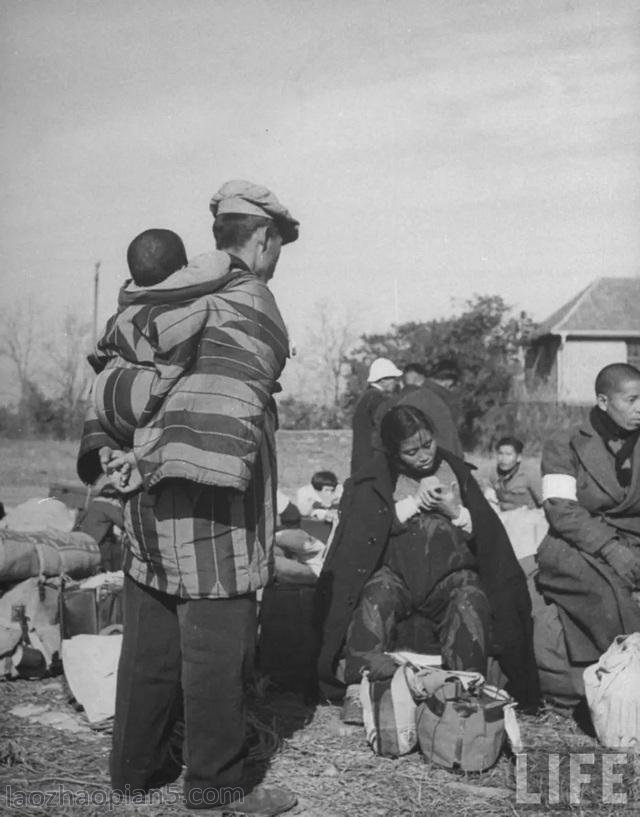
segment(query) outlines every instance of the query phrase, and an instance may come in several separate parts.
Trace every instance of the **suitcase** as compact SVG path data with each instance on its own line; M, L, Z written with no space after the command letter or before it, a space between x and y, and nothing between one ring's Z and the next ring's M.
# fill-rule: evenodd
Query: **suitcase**
M279 688L303 693L310 696L314 694L317 686L316 673L316 635L313 627L314 585L289 585L276 583L265 588L262 597L260 619L260 633L258 645L258 668Z
M65 584L60 595L60 609L59 613L61 637L67 639L80 634L102 634L106 631L113 632L115 628L121 628L123 623L122 610L122 588L106 584L96 588L84 588L70 584Z

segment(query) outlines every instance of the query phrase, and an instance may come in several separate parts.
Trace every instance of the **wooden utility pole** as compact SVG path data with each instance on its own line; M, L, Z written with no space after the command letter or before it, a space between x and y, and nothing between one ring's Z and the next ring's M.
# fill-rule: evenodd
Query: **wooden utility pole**
M98 324L98 303L99 281L99 274L101 263L101 261L96 261L94 267L94 281L93 314L93 346L94 348L97 342Z
M398 281L397 277L394 277L394 323L396 327L399 325L399 302Z
M99 282L99 274L101 263L101 261L97 261L94 265L93 309L92 346L92 353L95 348L97 342L98 326L98 304ZM87 509L91 501L92 493L92 486L88 485L86 490L85 503L84 508Z

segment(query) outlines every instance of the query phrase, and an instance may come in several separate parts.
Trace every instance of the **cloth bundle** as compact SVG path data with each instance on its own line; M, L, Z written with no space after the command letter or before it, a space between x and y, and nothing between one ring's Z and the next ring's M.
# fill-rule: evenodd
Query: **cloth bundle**
M498 515L506 531L517 558L521 560L537 552L538 548L548 531L548 524L545 517L544 512L541 508L534 508L520 507L511 510L503 511L498 511Z
M79 531L66 533L50 529L30 532L2 529L0 533L0 585L21 581L30 577L67 575L73 578L84 578L97 571L100 564L100 549L92 537Z
M597 663L586 668L583 673L586 696L595 730L599 740L606 748L640 751L640 633L636 632L629 635L617 637Z
M363 710L364 727L367 741L377 755L389 757L396 757L407 754L415 749L418 742L416 720L417 706L408 683L404 666L400 666L391 679L380 681L370 681L365 671L361 684L360 694Z
M35 531L52 530L64 532L72 531L76 518L76 512L59 500L51 497L39 499L35 498L27 500L9 511L5 517L0 521L0 529L9 529L13 531Z

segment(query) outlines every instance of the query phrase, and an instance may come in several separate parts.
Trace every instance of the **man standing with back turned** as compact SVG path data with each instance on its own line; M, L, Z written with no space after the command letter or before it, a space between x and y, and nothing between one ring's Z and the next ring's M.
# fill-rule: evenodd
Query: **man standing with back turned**
M287 332L267 282L272 278L282 245L297 240L299 224L268 189L245 182L227 182L210 201L216 247L228 255L228 268L220 275L220 256L203 255L174 275L170 289L160 284L135 290L127 303L140 306L140 328L169 327L173 333L183 317L202 310L202 328L197 337L183 337L169 354L177 365L190 353L194 358L153 419L153 429L136 432L133 449L143 488L128 498L125 511L126 535L123 648L119 667L111 765L112 785L115 791L145 791L176 780L182 765L169 749L172 730L182 711L185 723L185 798L187 807L269 817L292 808L297 798L285 789L253 785L246 764L246 704L243 684L253 660L256 632L256 592L272 577L275 516L275 407L271 398L288 354ZM79 458L79 475L90 482L98 462L96 450L109 442L85 430Z

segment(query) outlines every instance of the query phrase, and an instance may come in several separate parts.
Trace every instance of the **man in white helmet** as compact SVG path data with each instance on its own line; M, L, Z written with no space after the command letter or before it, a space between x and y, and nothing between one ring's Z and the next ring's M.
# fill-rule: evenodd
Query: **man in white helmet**
M396 390L403 373L392 361L386 358L377 358L372 362L367 379L368 387L359 400L355 408L352 421L353 436L351 462L351 474L355 473L373 454L373 439L376 426L375 419L379 414L382 404L388 401Z

